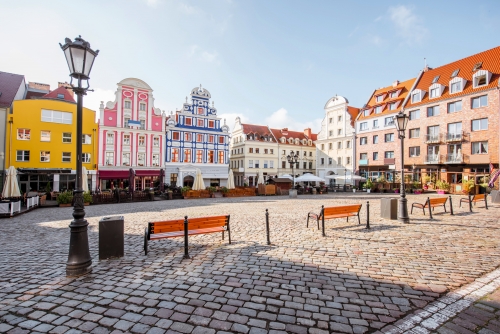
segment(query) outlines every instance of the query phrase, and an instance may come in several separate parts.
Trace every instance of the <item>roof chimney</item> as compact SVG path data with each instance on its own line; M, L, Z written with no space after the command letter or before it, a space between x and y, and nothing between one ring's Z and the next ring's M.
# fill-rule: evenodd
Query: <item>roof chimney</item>
M394 88L398 86L399 85L399 81L397 80L395 80L392 85Z
M304 134L308 139L311 138L311 128L308 128L304 129Z

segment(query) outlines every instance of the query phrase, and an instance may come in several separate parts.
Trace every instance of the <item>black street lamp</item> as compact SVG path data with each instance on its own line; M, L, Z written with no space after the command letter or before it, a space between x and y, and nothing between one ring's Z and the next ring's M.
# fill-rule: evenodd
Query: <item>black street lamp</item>
M405 223L409 223L410 219L408 215L407 201L405 192L404 175L404 144L405 132L409 117L401 111L395 116L396 120L395 124L398 132L399 137L401 140L400 154L401 160L401 175L400 196L399 200L398 221Z
M293 150L291 150L290 155L287 155L287 159L288 163L292 165L292 171L293 183L293 187L291 188L295 189L295 180L294 167L298 160L298 158L299 158L297 153L295 153L295 155Z
M69 38L65 38L65 44L60 46L64 52L70 73L71 81L71 87L73 79L78 80L78 85L72 88L77 96L76 143L76 182L74 194L74 204L73 215L74 219L69 226L71 231L68 259L66 266L66 276L77 276L89 273L92 269L92 261L90 256L88 238L88 222L84 219L85 215L82 184L82 116L83 112L82 107L83 97L89 89L89 75L93 65L95 58L98 54L99 50L94 51L90 48L90 44L78 36L73 43ZM82 80L87 81L87 87L82 87Z

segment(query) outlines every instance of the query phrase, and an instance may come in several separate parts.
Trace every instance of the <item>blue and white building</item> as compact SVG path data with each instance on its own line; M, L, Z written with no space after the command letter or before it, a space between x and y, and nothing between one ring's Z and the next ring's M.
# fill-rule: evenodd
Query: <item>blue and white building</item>
M229 166L229 146L230 140L229 127L217 117L217 110L214 106L214 102L210 105L211 93L200 86L191 90L191 104L187 97L182 109L171 114L166 121L166 140L165 183L178 186L192 185L197 169L201 170L205 186L227 186Z

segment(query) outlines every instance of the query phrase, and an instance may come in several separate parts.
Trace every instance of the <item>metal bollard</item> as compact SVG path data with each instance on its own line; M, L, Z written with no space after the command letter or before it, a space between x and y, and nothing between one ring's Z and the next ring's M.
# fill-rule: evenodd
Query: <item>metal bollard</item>
M483 194L486 196L484 197L485 203L485 208L488 209L487 199L488 195L487 193Z
M188 216L185 216L184 227L184 259L188 259L190 258L188 252Z
M427 201L427 203L429 211L430 219L433 219L432 212L432 210L430 202L430 198L428 196Z
M452 198L450 194L449 198L450 206L450 214L453 215L454 215L452 202Z
M367 201L366 207L367 211L366 224L366 229L370 229L369 214L369 201Z
M266 209L266 227L267 241L267 245L270 245L271 244L270 239L269 222L269 216L268 209Z
M470 193L469 195L468 193L469 205L470 212L472 212L472 201Z

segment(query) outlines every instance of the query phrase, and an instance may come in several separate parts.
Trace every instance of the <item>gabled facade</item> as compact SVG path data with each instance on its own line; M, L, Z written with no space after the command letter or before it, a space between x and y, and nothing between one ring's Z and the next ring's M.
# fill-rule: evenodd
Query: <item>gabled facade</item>
M165 183L178 186L192 186L197 169L201 170L205 186L227 186L229 166L229 127L217 117L217 110L214 106L214 102L210 105L211 93L200 86L192 89L190 104L187 97L182 110L170 115L166 121L167 126L166 130Z
M132 177L134 181L133 190L141 190L153 187L157 184L163 182L163 178L165 134L165 116L159 108L155 108L152 88L142 80L134 78L128 78L119 82L114 101L106 104L101 103L100 110L99 137L99 169L100 189L109 189L115 187L125 188L130 186L129 181Z
M452 185L452 191L461 192L461 182L463 178L473 177L477 183L484 183L481 179L490 174L489 163L498 169L499 157L499 107L500 47L491 49L436 68L426 68L411 95L404 110L410 116L405 144L405 164L408 170L412 170L416 176L430 176L432 180L445 180Z
M349 175L355 173L354 144L354 123L360 109L348 106L348 100L341 96L334 96L328 100L324 107L325 115L322 122L320 131L315 142L317 153L316 163L317 175L323 178L328 175ZM345 180L340 180L330 179L330 184L337 183L343 184Z
M76 179L76 104L68 89L60 87L38 99L20 100L14 101L12 111L8 116L6 165L17 167L21 191L45 191L47 187L54 191L74 190ZM88 182L89 190L96 190L98 125L95 120L95 111L83 107L83 118L82 131L83 135L82 154L82 164L88 171Z
M361 176L372 178L374 180L383 175L387 181L394 181L394 176L397 170L401 171L400 164L400 142L394 121L394 116L403 108L416 81L416 78L402 82L396 81L390 86L375 90L364 107L360 110L355 123L356 138L355 142L356 160L357 168Z

